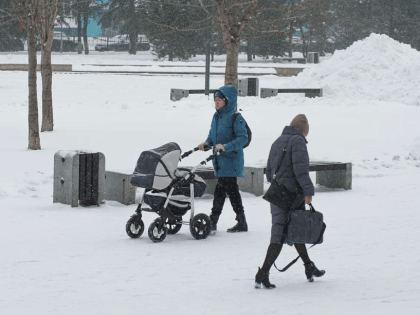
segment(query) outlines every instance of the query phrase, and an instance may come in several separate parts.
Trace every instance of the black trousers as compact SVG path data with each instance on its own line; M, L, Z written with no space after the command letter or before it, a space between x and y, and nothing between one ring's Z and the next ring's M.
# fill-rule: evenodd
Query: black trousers
M239 192L239 188L237 184L237 177L219 177L215 190L214 195L213 206L211 215L217 217L221 214L225 201L227 195L229 196L230 202L234 211L238 215L243 214L244 210L241 197Z

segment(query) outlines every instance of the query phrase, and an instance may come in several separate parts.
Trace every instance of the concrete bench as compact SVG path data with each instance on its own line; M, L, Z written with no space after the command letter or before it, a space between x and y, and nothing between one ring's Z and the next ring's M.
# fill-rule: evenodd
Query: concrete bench
M346 190L352 189L352 163L329 162L323 161L314 161L310 163L310 171L316 171L316 184L324 186L328 188L342 188Z
M261 88L260 91L260 97L263 98L271 97L276 96L280 93L305 93L305 97L313 98L316 97L322 97L323 95L323 89L321 88L313 89L315 88L301 89L277 89Z
M352 189L352 163L331 162L327 161L310 161L309 172L316 171L316 184L324 186L328 188L342 188L346 190ZM264 168L264 173L265 175L266 168Z
M316 184L324 186L328 188L342 188L346 190L352 189L352 164L349 163L318 161L310 161L309 172L316 171ZM264 194L265 167L244 167L245 178L238 178L238 186L241 191L251 193L256 196L260 196ZM211 167L204 167L197 170L195 173L205 180L207 185L205 193L208 194L213 194L217 183L217 179L214 175L214 169Z

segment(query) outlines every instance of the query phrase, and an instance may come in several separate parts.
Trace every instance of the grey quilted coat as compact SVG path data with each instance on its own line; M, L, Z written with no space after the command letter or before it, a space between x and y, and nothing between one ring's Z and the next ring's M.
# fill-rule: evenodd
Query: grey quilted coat
M267 164L266 172L267 180L271 183L276 168L284 148L288 148L283 159L276 179L279 184L283 184L289 191L295 191L297 187L301 187L305 196L314 196L314 187L309 175L309 157L306 144L307 142L301 131L293 126L286 126L283 131L281 136L272 144Z

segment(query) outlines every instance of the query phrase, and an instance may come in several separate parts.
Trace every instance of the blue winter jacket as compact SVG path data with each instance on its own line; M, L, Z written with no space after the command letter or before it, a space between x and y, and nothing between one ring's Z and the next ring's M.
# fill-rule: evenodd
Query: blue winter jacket
M301 131L293 126L286 126L283 131L282 134L272 145L267 163L266 174L268 182L271 182L284 148L287 148L287 150L276 177L277 182L284 185L289 191L295 191L297 187L301 187L305 196L314 196L314 187L309 175L309 157L306 144L307 142Z
M213 162L216 177L244 177L244 159L243 146L249 141L244 118L240 115L236 118L233 131L232 128L232 122L233 116L236 112L235 108L238 93L236 87L228 85L222 87L219 89L224 95L228 101L226 105L218 110L216 112L213 117L209 134L206 141L210 146L214 146L218 144L224 145L226 151L219 155Z

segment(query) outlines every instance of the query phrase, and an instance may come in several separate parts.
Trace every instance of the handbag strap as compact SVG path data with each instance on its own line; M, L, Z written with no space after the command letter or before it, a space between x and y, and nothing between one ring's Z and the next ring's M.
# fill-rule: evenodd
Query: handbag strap
M276 177L280 167L283 159L290 144L291 147L291 142L293 138L294 137L298 135L293 135L295 136L291 136L290 140L287 147L283 149L281 158L280 159L278 163L274 174L273 175L273 176L274 181Z

